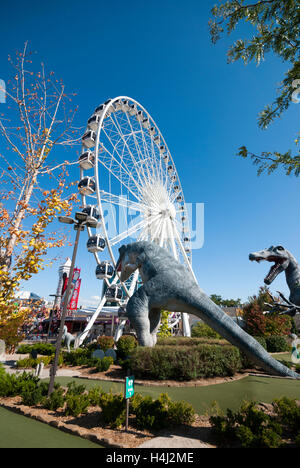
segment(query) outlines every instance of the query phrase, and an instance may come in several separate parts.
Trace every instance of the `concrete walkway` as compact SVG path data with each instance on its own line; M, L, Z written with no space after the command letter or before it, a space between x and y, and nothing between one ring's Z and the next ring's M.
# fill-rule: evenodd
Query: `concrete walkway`
M0 361L3 365L7 373L12 374L17 372L21 372L25 371L30 372L34 372L34 370L24 369L19 369L15 367L15 362L22 359L23 359L29 356L27 355L10 354L12 355L5 355L4 359ZM67 369L58 369L56 375L60 377L78 377L82 374L77 370ZM41 379L49 378L50 374L50 368L44 368L40 376Z
M182 448L186 449L203 448L215 448L215 447L200 440L179 436L172 435L165 437L157 437L147 441L140 445L138 448L161 448L165 449Z

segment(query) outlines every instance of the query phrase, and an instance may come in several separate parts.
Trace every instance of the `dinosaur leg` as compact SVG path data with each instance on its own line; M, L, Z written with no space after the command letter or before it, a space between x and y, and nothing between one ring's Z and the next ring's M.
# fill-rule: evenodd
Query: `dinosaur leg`
M150 331L152 338L152 346L156 346L155 345L157 341L157 333L160 325L161 311L160 309L151 309L149 313L150 327Z
M146 293L143 285L130 299L127 305L126 313L132 325L136 332L139 344L143 346L153 347L153 338L150 331L149 308L149 298Z

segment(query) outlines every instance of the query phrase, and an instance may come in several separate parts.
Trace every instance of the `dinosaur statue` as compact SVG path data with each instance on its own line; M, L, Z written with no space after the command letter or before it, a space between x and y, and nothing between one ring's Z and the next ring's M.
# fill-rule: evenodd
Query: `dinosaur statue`
M161 309L176 312L184 312L196 315L230 342L239 348L256 363L271 374L300 379L299 375L274 359L267 352L258 342L241 328L210 299L200 288L185 265L181 264L166 250L153 243L142 241L122 246L119 250L119 257L116 267L120 274L121 281L126 281L138 268L143 284L133 295L127 303L127 316L135 330L140 345L152 347L156 344L156 335L159 328Z
M67 326L64 326L62 338L62 340L64 340L67 347L69 354L70 352L70 345L74 340L75 342L75 337L70 333L68 331Z
M257 252L250 253L249 260L258 262L263 261L274 262L274 263L264 280L265 284L270 285L281 272L285 271L286 279L290 292L289 302L280 292L281 298L286 302L280 305L289 309L286 313L292 316L299 312L300 302L300 268L294 256L282 246L271 246L270 248Z

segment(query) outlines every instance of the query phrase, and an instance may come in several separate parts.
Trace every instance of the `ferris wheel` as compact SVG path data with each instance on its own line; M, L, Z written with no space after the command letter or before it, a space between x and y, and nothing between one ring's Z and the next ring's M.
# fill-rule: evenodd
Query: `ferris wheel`
M146 109L134 99L121 96L109 100L97 107L88 121L86 131L82 138L82 152L79 159L80 171L80 180L78 189L82 197L83 211L92 217L97 219L99 224L97 230L88 227L88 236L87 249L94 256L96 263L96 277L104 282L103 296L86 328L77 341L78 346L84 341L107 301L118 303L125 311L127 302L139 284L139 275L136 271L126 284L121 282L116 267L118 249L122 244L145 240L154 242L170 251L178 261L183 262L193 275L192 262L191 239L187 209L182 188L175 165L167 145L158 127ZM190 336L188 314L182 314L184 335ZM116 334L120 334L127 319L122 319Z

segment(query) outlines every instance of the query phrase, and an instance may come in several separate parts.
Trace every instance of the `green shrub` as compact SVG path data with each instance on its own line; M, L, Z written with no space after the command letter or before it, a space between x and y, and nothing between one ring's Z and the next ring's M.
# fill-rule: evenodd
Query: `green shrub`
M182 401L176 402L172 401L168 394L162 393L156 401L150 396L143 397L139 394L135 394L131 401L131 412L136 415L136 422L137 426L143 429L150 429L150 430L185 424L190 424L194 421L195 412L193 408L189 403Z
M115 348L114 347L114 339L113 337L105 336L100 336L99 338L98 336L97 342L100 347L100 349L104 351L105 352L109 349Z
M237 412L235 413L228 409L226 416L219 415L210 417L210 421L217 440L220 445L228 445L237 444L244 448L276 448L281 446L282 442L281 438L282 432L281 426L270 416L258 409L255 402L245 402Z
M5 375L5 370L4 366L0 361L0 378Z
M199 337L210 338L221 339L222 337L214 330L205 323L199 321L192 327L191 334L192 337Z
M17 354L29 354L33 351L40 355L49 356L55 354L55 346L49 343L37 343L33 345L26 345L26 344L19 346L18 351L17 349Z
M267 351L272 353L281 352L285 352L290 350L290 346L288 345L286 340L285 337L281 336L267 336L266 339Z
M130 356L137 346L137 341L135 337L131 335L125 335L121 336L116 345L117 349L118 358L125 359L129 356Z
M125 399L122 394L114 394L110 393L106 393L102 394L100 398L99 405L102 409L101 416L103 423L109 425L113 429L124 425L126 416L126 410Z
M63 354L63 361L66 365L71 366L81 366L86 365L90 362L91 358L92 351L89 349L83 349L79 348L74 351L69 352L71 353L65 352Z
M189 347L179 346L157 346L153 348L139 347L131 354L129 366L133 374L138 378L143 378L161 380L171 379L176 380L189 380L206 377L204 378L219 376L232 376L242 368L241 356L238 349L232 346L203 345Z
M55 389L51 394L50 397L45 397L42 401L43 406L47 409L51 411L57 411L58 409L63 407L65 402L64 390L61 388L57 388L59 389Z
M103 372L107 371L114 362L112 357L108 356L105 356L104 358L96 360L98 361L95 366L96 373L97 372Z
M89 398L87 394L71 394L67 393L66 398L66 403L65 414L68 416L72 416L77 417L82 414L86 413L90 403Z
M0 397L13 397L21 394L22 390L26 386L28 382L34 382L37 386L39 379L30 374L24 372L20 375L12 374L5 373L0 376Z
M205 344L214 345L214 344L219 345L227 345L230 343L229 342L223 339L212 338L202 337L191 337L193 338L185 337L170 337L166 338L158 338L157 343L158 346L196 346Z
M43 398L43 396L42 387L33 381L28 381L23 387L21 392L22 404L23 404L27 406L35 406L41 402Z
M159 429L167 427L168 423L167 418L167 410L160 398L155 400L150 396L145 396L135 407L136 423L138 427L145 429Z
M275 399L273 402L274 410L277 415L279 422L289 427L291 431L297 434L300 429L300 408L296 401L297 400L290 399L286 397L282 397L281 399Z
M103 394L105 393L101 387L100 386L98 387L94 387L89 390L88 395L91 406L100 406L100 400Z
M44 366L48 366L51 364L52 360L52 356L44 356L46 357L42 357L35 359L31 358L27 358L20 360L19 359L16 363L16 367L19 368L36 368L38 364L42 363L43 361L44 365Z
M75 381L72 381L67 384L67 395L70 396L70 395L75 396L82 395L86 390L86 389L85 385L77 385Z

